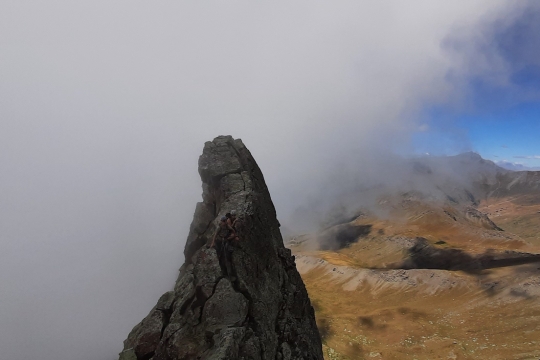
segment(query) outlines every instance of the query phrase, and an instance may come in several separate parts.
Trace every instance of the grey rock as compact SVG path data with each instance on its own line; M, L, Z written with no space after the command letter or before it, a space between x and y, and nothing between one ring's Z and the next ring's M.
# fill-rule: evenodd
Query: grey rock
M239 356L239 345L245 333L245 328L229 328L218 334L213 339L216 346L208 352L204 358L211 360L220 360L237 359Z
M482 213L476 209L471 207L467 207L465 211L465 217L470 221L477 225L486 229L491 230L504 231L496 225L486 214Z
M219 282L212 297L205 302L203 314L203 321L210 326L216 325L225 326L238 326L242 324L246 317L248 309L248 301L242 294L235 291L228 279L222 278Z
M195 285L207 299L211 297L218 281L222 277L222 273L216 253L213 249L202 249L196 259L196 263L194 269Z
M125 342L119 360L240 359L323 359L321 340L316 326L314 311L290 250L284 247L274 207L262 173L249 151L240 140L227 136L220 136L205 145L199 161L199 173L203 182L202 202L197 204L184 251L185 259L173 291L164 294L146 318L132 330ZM236 210L238 217L237 233L241 240L231 246L232 251L220 263L216 249L206 249L218 225L219 218L232 210Z
M121 352L120 355L119 360L137 360L137 355L136 357L134 349L130 348Z
M159 299L157 304L145 319L132 330L128 337L124 342L124 350L120 355L120 360L125 360L132 359L134 355L136 359L147 358L154 353L161 339L161 332L165 323L167 318L167 314L170 310L173 304L174 296L174 292L167 292Z

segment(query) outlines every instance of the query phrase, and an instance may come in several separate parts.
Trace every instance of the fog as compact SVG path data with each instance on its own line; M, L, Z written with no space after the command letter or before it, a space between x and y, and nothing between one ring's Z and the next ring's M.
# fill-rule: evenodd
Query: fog
M428 130L424 110L439 104L457 109L469 108L470 79L477 78L495 86L507 86L512 68L496 42L497 31L513 26L535 4L528 2L481 0L473 2L394 1L334 2L304 1L272 3L250 2L189 2L95 1L84 3L69 1L27 2L4 0L0 5L0 237L0 346L3 358L12 360L115 359L132 327L146 315L161 294L171 288L183 259L182 251L194 208L202 193L196 165L204 143L222 133L242 138L260 165L283 224L298 209L329 190L327 184L348 188L356 186L356 175L374 178L393 176L381 164L386 154L412 154L411 135ZM458 141L455 150L468 150L470 146L465 139Z

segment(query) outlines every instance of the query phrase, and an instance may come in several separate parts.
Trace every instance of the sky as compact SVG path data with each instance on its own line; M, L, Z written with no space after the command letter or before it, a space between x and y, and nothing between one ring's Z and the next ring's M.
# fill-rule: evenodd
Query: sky
M115 359L132 327L146 315L162 293L171 289L183 260L182 251L196 202L202 198L196 163L204 142L224 133L243 139L262 169L282 224L308 200L339 188L355 186L360 176L389 177L383 154L451 154L473 150L492 160L539 167L540 148L534 137L539 132L540 6L534 1L477 0L473 1L305 1L264 3L241 1L178 2L108 1L76 2L64 0L38 1L1 1L0 6L0 315L0 348L5 359Z
M424 127L433 130L426 133L420 132L414 135L416 141L416 152L437 152L448 154L460 152L468 149L479 153L485 158L507 166L520 165L520 170L533 169L540 170L540 144L537 140L537 136L540 132L540 103L538 99L540 83L540 14L537 7L533 5L509 21L501 19L494 21L489 29L485 29L482 37L475 39L481 56L468 59L469 67L475 67L474 63L488 59L491 65L488 71L492 76L468 76L465 81L469 84L463 91L464 96L461 100L461 107L454 104L439 104L427 107ZM454 51L465 46L459 36L451 35L444 44ZM449 138L448 133L453 133Z
M540 134L540 108L539 104L531 103L520 104L500 113L476 117L464 116L458 120L466 124L461 125L467 129L472 143L475 144L475 150L486 158L498 162L506 162L523 165L524 167L533 168L540 170L540 145L538 141L538 134Z
M525 101L500 110L498 103L494 105L495 109L488 108L487 112L479 113L475 112L471 113L466 112L457 115L452 111L445 113L446 109L438 109L430 114L429 125L425 125L430 131L420 131L413 135L416 154L451 155L466 151L474 151L506 168L513 170L540 170L540 144L537 139L540 132L540 106L539 102ZM449 129L448 124L452 124Z

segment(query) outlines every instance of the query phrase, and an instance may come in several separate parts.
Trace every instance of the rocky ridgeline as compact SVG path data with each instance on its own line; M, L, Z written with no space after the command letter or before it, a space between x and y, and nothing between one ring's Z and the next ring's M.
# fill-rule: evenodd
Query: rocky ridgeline
M233 359L323 359L321 341L315 320L314 311L290 250L284 247L275 210L261 171L249 151L239 139L235 140L229 136L221 136L206 144L199 160L199 171L203 184L203 201L197 204L184 252L185 260L173 291L165 293L148 315L133 329L124 343L124 349L120 354L120 360ZM206 248L218 225L218 218L235 209L240 218L239 233L241 240L232 253L228 274L219 262L215 248Z

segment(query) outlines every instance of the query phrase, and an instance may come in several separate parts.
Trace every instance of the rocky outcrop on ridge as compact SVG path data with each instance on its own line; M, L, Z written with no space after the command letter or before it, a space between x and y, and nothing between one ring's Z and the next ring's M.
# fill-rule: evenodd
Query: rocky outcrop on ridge
M173 291L164 294L146 318L133 329L124 343L124 349L120 354L120 360L239 359L283 360L302 359L323 359L321 340L316 325L314 311L290 250L284 247L275 210L261 171L242 141L228 136L221 136L206 144L199 160L199 171L203 184L203 201L197 204L184 252L185 260ZM240 218L239 233L241 240L235 247L226 266L220 265L216 249L207 247L218 225L218 218L235 209Z
M467 207L465 210L465 218L477 225L486 229L491 230L502 231L504 230L500 228L485 214L472 207Z

